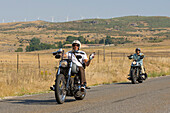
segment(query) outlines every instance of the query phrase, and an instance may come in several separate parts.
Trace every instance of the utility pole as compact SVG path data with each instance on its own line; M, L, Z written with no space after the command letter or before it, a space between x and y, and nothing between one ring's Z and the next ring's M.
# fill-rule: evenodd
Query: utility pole
M52 22L54 22L54 17L52 17Z
M67 21L66 19L67 23L69 21L69 17L67 15Z
M103 52L104 57L103 55L103 60L105 63L105 37L104 39L104 45L103 50L104 54Z

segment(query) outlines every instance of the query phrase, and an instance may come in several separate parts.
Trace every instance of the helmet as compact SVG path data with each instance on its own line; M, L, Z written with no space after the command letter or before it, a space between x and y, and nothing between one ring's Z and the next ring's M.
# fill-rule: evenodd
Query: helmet
M140 51L142 50L140 48L136 48L135 52Z
M81 46L81 44L79 40L74 40L72 43L72 47L74 43L75 44L78 44L80 50Z

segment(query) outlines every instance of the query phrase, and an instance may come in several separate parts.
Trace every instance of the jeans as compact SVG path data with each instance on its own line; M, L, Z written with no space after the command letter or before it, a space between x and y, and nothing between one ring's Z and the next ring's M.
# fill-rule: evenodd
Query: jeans
M85 85L86 83L85 73L85 69L83 67L79 67L79 72L81 85Z

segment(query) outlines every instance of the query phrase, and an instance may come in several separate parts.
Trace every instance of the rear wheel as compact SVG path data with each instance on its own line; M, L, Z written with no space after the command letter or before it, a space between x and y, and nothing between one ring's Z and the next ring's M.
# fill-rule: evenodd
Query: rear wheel
M61 75L58 75L56 80L55 87L55 94L56 100L59 104L63 104L66 98L66 85L65 78L63 74L59 74Z
M131 72L131 78L132 84L137 84L138 74L138 69L136 68L134 69L132 69Z

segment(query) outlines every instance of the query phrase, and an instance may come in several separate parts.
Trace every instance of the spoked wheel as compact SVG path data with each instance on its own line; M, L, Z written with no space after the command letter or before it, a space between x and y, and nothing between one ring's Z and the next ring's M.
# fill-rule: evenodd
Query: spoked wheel
M57 76L57 79L55 85L55 94L56 100L59 104L63 104L66 98L66 85L65 78L63 74L61 74Z
M138 74L138 69L132 69L131 72L131 78L132 84L137 84Z

